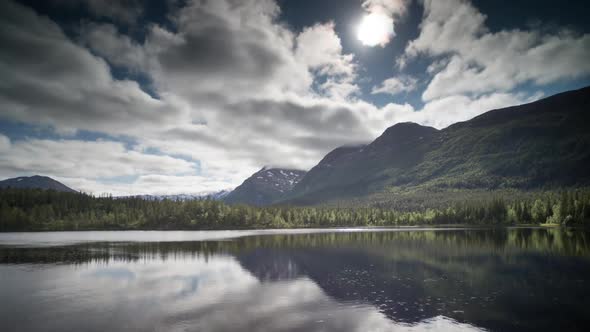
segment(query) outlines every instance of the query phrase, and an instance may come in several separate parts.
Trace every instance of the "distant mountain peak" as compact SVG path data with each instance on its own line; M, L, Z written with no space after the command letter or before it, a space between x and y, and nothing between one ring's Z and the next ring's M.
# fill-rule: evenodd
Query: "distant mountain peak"
M46 176L36 175L32 176L24 176L13 178L7 179L0 182L0 188L7 188L30 189L37 189L54 190L64 192L77 192L58 181Z
M135 197L144 199L149 200L164 200L164 199L176 201L189 201L191 200L202 199L221 200L231 192L230 188L217 191L202 193L190 193L168 194L146 194L142 195L120 196L124 198L129 197Z
M400 122L396 123L388 128L388 129L397 128L422 128L424 127L429 128L431 127L421 125L417 123L409 121L405 121L407 122Z
M255 205L267 205L271 204L278 199L292 190L295 185L301 180L306 173L305 171L285 168L272 168L264 167L247 179L239 186L226 196L223 200L229 203L241 203Z

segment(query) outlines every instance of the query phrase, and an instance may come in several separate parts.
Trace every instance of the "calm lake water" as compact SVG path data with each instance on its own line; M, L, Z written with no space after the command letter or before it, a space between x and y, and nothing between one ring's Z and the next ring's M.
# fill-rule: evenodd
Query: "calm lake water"
M321 230L194 232L104 232L0 233L0 331L407 331L586 331L590 325L590 232L578 230L526 228L506 229L435 229Z

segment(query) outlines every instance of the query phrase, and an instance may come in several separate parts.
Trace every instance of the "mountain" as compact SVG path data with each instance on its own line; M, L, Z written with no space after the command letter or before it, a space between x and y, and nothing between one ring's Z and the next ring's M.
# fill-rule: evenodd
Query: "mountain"
M78 192L49 177L36 175L29 177L20 177L8 179L0 181L0 189L7 188L34 189L39 189L52 190L64 192Z
M567 92L528 104L490 111L468 121L455 124L441 130L410 123L400 123L389 128L378 138L366 146L338 148L331 152L299 182L282 202L296 204L314 204L323 202L362 197L376 193L393 192L401 188L405 190L419 190L496 189L515 188L519 189L552 188L590 185L590 99L590 87Z
M225 190L221 190L219 191L206 194L204 197L207 198L215 200L223 200L226 196L230 194L232 190L227 189Z
M393 176L401 170L409 168L420 162L426 152L432 149L433 140L437 130L433 128L422 126L412 123L399 123L387 129L383 134L370 144L363 146L337 148L324 157L315 167L311 169L289 195L289 197L295 197L304 203L314 203L316 200L334 196L343 197L365 195L376 189L375 186L385 178Z
M144 195L126 196L122 196L123 198L130 197L136 197L148 200L154 200L154 201L167 199L177 201L186 201L198 199L222 200L232 191L228 190L219 190L221 191L207 193L191 194L179 194L157 195Z
M246 204L259 206L271 204L279 200L292 190L292 189L301 179L305 175L305 171L291 169L269 168L266 167L255 173L225 197L224 201L231 204Z

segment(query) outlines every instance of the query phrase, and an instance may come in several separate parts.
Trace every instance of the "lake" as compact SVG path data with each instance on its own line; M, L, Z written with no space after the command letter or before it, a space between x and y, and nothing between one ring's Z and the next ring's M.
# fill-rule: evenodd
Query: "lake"
M320 230L99 232L0 233L0 331L399 331L586 331L590 323L590 231L556 228L433 229L409 228L405 229L328 229Z

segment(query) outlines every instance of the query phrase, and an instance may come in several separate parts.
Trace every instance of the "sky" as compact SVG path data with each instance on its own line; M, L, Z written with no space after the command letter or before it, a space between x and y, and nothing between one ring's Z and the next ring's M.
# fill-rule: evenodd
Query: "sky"
M128 0L2 0L0 8L0 179L37 174L50 176L75 189L94 194L132 195L141 194L188 194L209 193L232 188L263 166L310 169L327 153L338 146L369 143L394 123L411 121L440 129L493 109L529 102L560 92L590 85L590 32L586 1L484 0L172 0L150 1Z

